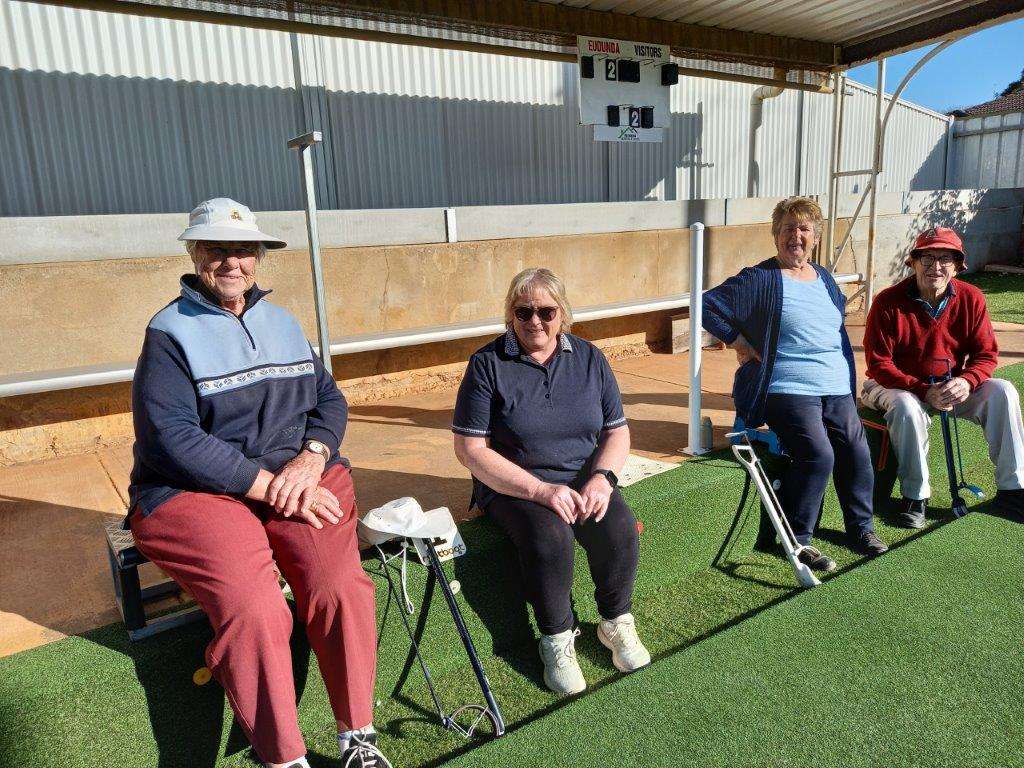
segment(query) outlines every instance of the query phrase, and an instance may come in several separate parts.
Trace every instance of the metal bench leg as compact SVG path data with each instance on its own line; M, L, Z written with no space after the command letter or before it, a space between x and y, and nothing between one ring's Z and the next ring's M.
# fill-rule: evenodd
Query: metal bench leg
M147 622L144 610L142 593L137 566L132 566L117 570L117 590L120 595L122 612L125 624L130 634L144 628Z

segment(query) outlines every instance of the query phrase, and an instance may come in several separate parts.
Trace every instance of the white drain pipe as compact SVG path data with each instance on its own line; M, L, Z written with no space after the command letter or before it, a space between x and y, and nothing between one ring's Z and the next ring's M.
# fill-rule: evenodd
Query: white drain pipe
M751 97L750 106L751 110L748 140L749 155L748 162L748 182L747 197L758 197L760 185L758 158L760 128L763 120L763 102L768 99L777 97L783 92L784 88L780 86L761 86L754 91ZM786 76L786 70L776 68L774 76L776 80L784 80Z

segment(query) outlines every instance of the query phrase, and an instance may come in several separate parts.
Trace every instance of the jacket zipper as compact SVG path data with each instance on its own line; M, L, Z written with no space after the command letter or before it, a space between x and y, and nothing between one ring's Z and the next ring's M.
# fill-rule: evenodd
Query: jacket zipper
M256 346L253 338L249 330L243 320L242 317L231 314L235 316L244 332L245 332L249 340L252 350L256 351Z
M252 350L256 352L257 348L254 339L248 328L244 322L243 317L237 315L211 303L200 293L199 295L200 299L198 303L205 304L219 312L230 315L236 319L244 331L250 343ZM250 307L246 307L243 312L247 311Z

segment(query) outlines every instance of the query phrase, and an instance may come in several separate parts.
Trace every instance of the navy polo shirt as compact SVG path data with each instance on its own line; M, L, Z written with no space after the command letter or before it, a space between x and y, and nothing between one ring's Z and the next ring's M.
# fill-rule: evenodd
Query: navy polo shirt
M521 350L514 333L511 329L472 355L458 393L452 427L454 433L471 437L487 437L493 450L543 481L562 484L571 483L588 469L602 431L622 426L626 423L617 382L605 357L593 344L570 334L560 333L558 350L546 366L537 362ZM495 492L474 479L474 502L482 508L494 497Z

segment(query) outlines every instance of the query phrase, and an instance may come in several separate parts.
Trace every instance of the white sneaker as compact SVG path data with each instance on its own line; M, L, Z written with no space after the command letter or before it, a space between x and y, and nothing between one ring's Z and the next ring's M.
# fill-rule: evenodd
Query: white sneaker
M540 653L544 666L544 682L552 691L563 695L580 693L586 689L586 682L576 656L574 645L575 637L579 635L579 630L568 630L555 635L541 635L539 646Z
M651 664L651 655L641 642L636 631L634 617L630 612L611 620L602 620L597 626L597 635L601 643L612 651L612 660L615 667L622 672L632 672Z

